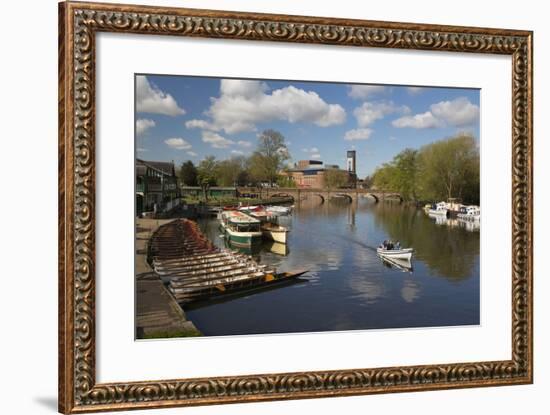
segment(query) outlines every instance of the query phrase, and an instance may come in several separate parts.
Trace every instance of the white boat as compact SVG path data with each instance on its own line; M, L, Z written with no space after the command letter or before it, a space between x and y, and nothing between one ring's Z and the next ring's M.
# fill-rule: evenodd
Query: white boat
M261 242L262 234L259 220L242 212L235 210L227 210L222 212L220 223L221 228L232 245L239 247L248 247Z
M265 239L270 240L281 243L286 244L288 230L286 227L282 226L277 223L278 215L273 212L269 211L264 208L258 207L245 213L256 219L260 221L261 225L260 226L262 234Z
M411 260L414 250L413 248L393 249L377 248L377 254L385 258L392 259Z
M251 206L242 206L238 208L239 211L248 212L260 209L260 206L253 205Z
M477 206L468 206L466 207L461 209L461 212L456 216L460 219L468 221L479 221L480 219L480 208Z
M267 239L269 239L279 243L286 244L288 229L282 226L272 222L262 222L261 227L262 235Z
M448 211L446 202L440 202L435 205L432 206L432 208L428 209L428 214L432 215L443 216L447 216L447 211Z
M265 210L275 215L287 215L291 213L292 209L291 207L285 206L267 206L266 205Z

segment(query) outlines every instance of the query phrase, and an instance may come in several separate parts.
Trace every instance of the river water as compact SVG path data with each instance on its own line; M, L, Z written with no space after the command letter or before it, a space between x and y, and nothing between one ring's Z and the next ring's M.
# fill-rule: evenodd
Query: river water
M468 325L478 325L480 320L479 231L469 223L428 217L423 210L390 203L375 203L368 199L361 199L356 202L333 200L322 203L314 199L296 204L293 214L280 219L280 223L290 229L286 252L282 245L266 244L253 254L259 263L276 265L278 272L304 268L309 270L303 281L218 302L207 302L186 310L188 316L205 335L231 335L422 327ZM411 270L384 263L376 254L375 248L384 239L400 240L402 247L413 247L415 251ZM211 240L220 246L225 246L215 218L200 221L201 227Z

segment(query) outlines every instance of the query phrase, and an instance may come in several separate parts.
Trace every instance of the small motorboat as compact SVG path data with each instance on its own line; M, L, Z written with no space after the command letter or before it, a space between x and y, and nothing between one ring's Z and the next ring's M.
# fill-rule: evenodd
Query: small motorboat
M414 252L413 248L392 249L388 249L379 247L377 250L377 254L385 258L390 259L395 259L406 260L410 261Z
M275 206L271 205L273 206L266 206L266 211L267 211L274 215L287 215L291 213L292 209L292 207L286 206Z

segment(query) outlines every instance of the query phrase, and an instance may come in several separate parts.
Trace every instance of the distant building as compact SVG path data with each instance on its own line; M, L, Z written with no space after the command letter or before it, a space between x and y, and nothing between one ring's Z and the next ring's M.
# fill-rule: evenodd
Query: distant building
M160 209L167 203L179 197L179 192L175 167L173 162L148 161L136 159L136 212L138 216L145 211L152 211Z
M325 188L325 175L328 170L341 170L338 165L324 165L322 161L318 160L301 160L296 163L294 168L290 169L280 174L285 175L295 182L297 188ZM356 177L354 172L352 173L347 170L350 185L353 185Z
M356 161L356 151L354 150L350 150L348 151L347 152L347 158L346 162L347 170L350 175L350 180L353 187L356 187L357 183Z

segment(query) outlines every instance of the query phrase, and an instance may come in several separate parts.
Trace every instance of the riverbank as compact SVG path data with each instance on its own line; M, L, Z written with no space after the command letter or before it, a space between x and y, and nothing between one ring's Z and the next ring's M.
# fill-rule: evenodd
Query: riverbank
M136 319L135 326L137 339L183 337L191 337L202 336L202 334L187 317L185 313L157 275L147 261L147 244L151 237L158 227L171 221L170 219L141 219L136 220L136 258L135 262L136 272Z

